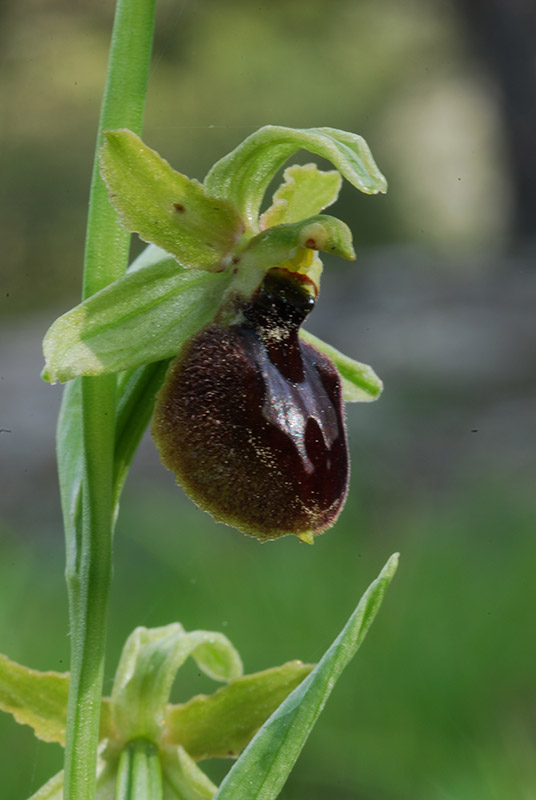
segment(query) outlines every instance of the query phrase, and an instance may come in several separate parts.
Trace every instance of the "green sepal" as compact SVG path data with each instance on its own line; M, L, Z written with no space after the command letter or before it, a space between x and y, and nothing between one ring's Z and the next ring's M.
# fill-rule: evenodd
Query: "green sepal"
M65 722L69 681L68 673L48 672L40 672L19 664L0 654L0 709L13 715L17 722L31 726L36 736L44 741L65 744Z
M265 126L244 140L238 147L215 164L208 173L204 182L207 192L215 197L227 199L236 207L250 229L254 231L258 230L258 215L265 192L276 173L291 155L302 148L330 161L349 182L358 189L368 194L387 191L386 180L375 163L367 143L358 135L331 128L294 129L280 126Z
M138 628L130 635L125 644L115 678L112 694L112 712L117 732L126 741L140 737L158 741L163 732L167 700L177 671L187 657L192 656L201 670L214 679L220 681L229 681L242 675L242 663L236 650L223 634L203 631L186 632L178 622L170 625L155 629Z
M123 226L128 230L136 233L145 241L154 243L173 255L183 267L219 271L225 268L226 257L243 231L243 225L235 209L225 199L210 197L201 184L178 173L157 153L145 145L138 136L127 130L105 131L105 142L100 152L101 174L108 188L110 202L118 212Z
M370 366L350 358L304 329L300 329L300 337L318 349L332 360L340 374L343 393L343 399L347 402L370 402L378 399L383 390L383 383Z
M236 757L243 749L266 720L287 696L311 671L313 667L298 661L293 661L278 667L238 678L211 695L199 695L182 705L171 705L167 707L164 741L168 744L182 745L195 760L218 757Z
M344 628L312 672L287 698L262 727L226 776L215 796L215 800L274 800L279 794L338 678L361 644L378 610L398 565L398 553L389 559L377 579L370 585Z
M211 800L217 790L217 788L197 765L185 749L180 747L161 748L160 754L163 773L164 793L164 800Z
M293 165L284 170L283 177L284 181L274 194L272 205L260 216L260 226L262 230L275 225L295 222L318 214L337 200L343 179L338 171L322 171L313 163L304 165Z
M45 366L41 377L50 382L64 382L81 375L95 376L126 370L176 355L183 343L212 320L220 304L222 295L232 277L230 273L214 274L201 270L187 270L179 266L173 258L167 258L129 273L92 296L56 320L46 334L43 343Z

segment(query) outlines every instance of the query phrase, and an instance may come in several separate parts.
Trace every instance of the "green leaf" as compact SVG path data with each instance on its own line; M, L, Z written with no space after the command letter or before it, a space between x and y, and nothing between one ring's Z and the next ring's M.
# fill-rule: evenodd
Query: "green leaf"
M215 275L201 270L184 270L172 258L150 264L126 275L108 286L56 320L45 336L43 344L45 359L44 379L50 382L67 381L82 375L94 376L126 370L176 355L184 342L212 320L219 306L222 294L232 277L229 273Z
M110 201L119 214L123 226L128 230L137 233L145 241L154 243L173 255L183 267L220 271L225 267L226 257L243 231L243 225L235 209L224 199L218 199L208 196L201 184L174 171L167 162L143 143L139 137L127 130L105 131L105 141L100 154L102 176L108 188Z
M136 738L146 738L158 741L165 721L166 705L173 681L177 671L188 656L192 656L201 670L215 680L228 681L241 675L242 666L238 653L223 634L203 631L186 632L178 622L170 625L155 629L137 628L129 637L123 649L112 692L112 712L119 735L126 741Z
M186 751L181 747L160 749L164 786L164 794L165 800L210 800L218 789L200 769Z
M65 744L65 724L69 679L68 674L53 672L39 672L19 664L0 654L0 709L13 715L17 722L31 726L37 737L45 741Z
M309 332L301 328L300 336L307 342L315 347L330 358L335 365L341 377L343 393L343 399L347 402L370 402L376 400L381 395L384 385L370 366L351 359Z
M214 800L272 800L278 796L308 736L327 700L336 681L361 644L380 606L387 588L397 568L399 554L394 554L389 560L376 580L370 585L342 631L310 675L293 691L259 731L222 782Z
M238 678L212 695L199 695L184 704L167 706L164 741L168 744L181 745L196 760L217 757L237 756L265 721L287 696L312 671L312 666L293 661L282 666Z
M275 225L294 222L316 215L336 201L341 187L342 179L339 171L320 171L314 163L302 166L298 165L289 166L283 173L284 182L273 195L273 203L260 218L260 226L262 230Z
M387 188L386 180L375 163L367 143L358 135L330 128L295 129L277 126L265 126L251 135L234 150L215 164L206 176L204 183L207 191L213 196L229 200L237 209L252 231L257 230L259 209L266 190L274 176L289 157L302 148L330 161L349 182L358 189L368 194L385 192Z

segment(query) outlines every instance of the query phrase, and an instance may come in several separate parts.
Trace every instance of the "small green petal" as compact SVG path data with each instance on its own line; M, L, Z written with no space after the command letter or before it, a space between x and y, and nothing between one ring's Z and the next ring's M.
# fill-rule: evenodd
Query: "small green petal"
M211 695L200 695L181 705L167 706L165 743L182 745L194 759L199 760L208 758L237 756L264 722L286 697L311 671L312 667L295 660L282 666L239 678Z
M356 361L345 355L336 349L302 328L300 332L300 336L330 358L335 365L341 377L343 393L343 399L347 402L370 402L378 399L383 390L383 383L370 366Z
M278 126L265 126L254 133L212 167L205 179L206 190L213 196L229 200L238 210L250 229L254 231L258 230L258 215L264 195L272 179L288 158L302 148L330 161L349 182L358 189L368 194L383 193L387 188L386 180L375 163L367 143L358 135L330 128L295 129Z
M41 376L50 383L67 381L82 375L100 375L129 369L176 355L183 343L212 320L220 304L221 297L231 278L231 273L212 274L202 270L185 270L169 257L162 261L150 264L125 275L56 320L45 336L43 344L45 368Z
M146 738L157 741L163 731L168 696L177 671L188 656L192 656L200 668L208 675L216 680L228 681L242 674L242 666L238 653L223 634L203 631L185 632L180 623L176 623L156 629L137 628L129 637L123 649L112 692L112 711L119 737L126 741L137 738Z
M338 171L320 171L314 163L303 165L294 165L286 169L283 174L284 182L273 195L273 205L260 217L260 226L262 230L275 225L295 222L318 214L330 205L336 201L342 184L342 177Z
M309 251L324 251L352 261L355 257L352 242L352 234L347 225L337 218L326 215L319 215L297 222L271 227L252 238L247 247L237 260L238 270L230 289L249 299L268 270L274 267L285 266L290 261L296 270L309 274L314 283L319 276L318 259L313 259Z
M183 267L221 271L225 265L225 258L243 231L243 225L236 211L226 200L210 197L200 184L174 171L167 162L147 146L134 134L126 129L105 132L105 143L101 150L101 172L108 188L110 201L119 214L124 228L137 234L145 241L154 243L173 255Z
M19 664L0 654L0 709L13 715L17 722L31 726L37 737L45 741L65 744L65 724L69 679L68 673L46 672L39 672Z

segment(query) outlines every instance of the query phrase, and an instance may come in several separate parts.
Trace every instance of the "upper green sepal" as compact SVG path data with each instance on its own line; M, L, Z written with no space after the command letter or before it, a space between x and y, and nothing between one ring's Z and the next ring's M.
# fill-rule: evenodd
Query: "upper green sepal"
M168 257L156 263L150 263L129 273L83 302L56 320L46 334L43 343L45 366L42 375L43 379L51 383L68 381L80 375L93 376L126 370L140 365L158 361L176 355L185 341L213 319L231 277L229 272L216 274L200 270L187 270L179 266L173 258Z
M226 257L243 232L243 226L237 211L226 199L210 197L201 184L177 172L157 153L145 145L135 134L127 130L105 131L105 141L100 153L101 173L109 192L110 202L118 212L122 223L129 231L135 232L145 241L154 243L173 255L183 267L220 271L226 267Z
M242 142L238 147L215 164L206 176L204 185L210 195L229 200L237 209L248 227L254 231L258 229L258 215L265 192L276 173L290 156L301 148L329 160L354 187L368 194L384 193L387 189L387 182L377 166L365 140L359 135L327 127L304 129L296 129L269 125L258 130Z
M163 627L151 629L140 627L131 634L124 647L112 690L111 711L119 735L126 741L142 736L158 742L164 730L167 700L177 671L189 656L193 657L200 669L211 678L220 681L229 681L242 675L242 664L238 652L222 633L200 631L186 632L180 623L174 623Z

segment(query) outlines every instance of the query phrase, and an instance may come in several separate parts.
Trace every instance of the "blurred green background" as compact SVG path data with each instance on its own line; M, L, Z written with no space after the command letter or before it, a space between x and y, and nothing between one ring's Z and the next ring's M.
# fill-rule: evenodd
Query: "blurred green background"
M310 548L288 539L264 546L218 524L195 508L158 463L150 440L143 442L125 492L117 532L106 677L108 691L123 642L135 625L157 626L179 619L189 629L221 630L239 647L248 673L294 658L317 661L391 552L401 551L400 570L360 654L344 674L281 796L290 800L530 800L536 797L535 486L536 470L535 349L536 77L533 54L536 20L529 0L382 0L292 1L160 0L144 139L180 170L201 180L210 164L262 124L339 127L364 134L391 186L387 197L368 198L345 188L334 211L353 228L358 255L356 264L328 262L311 329L351 355L373 364L387 385L380 403L347 408L354 466L349 502L336 527ZM40 338L55 316L78 301L88 183L114 5L111 1L6 0L0 5L1 166L0 413L0 651L37 669L67 669L69 646L63 572L63 543L54 464L54 428L61 390L40 383ZM61 766L61 748L36 742L31 732L3 716L0 720L1 798L23 800ZM213 688L190 666L174 687L176 700ZM216 780L230 764L216 761L205 766Z

